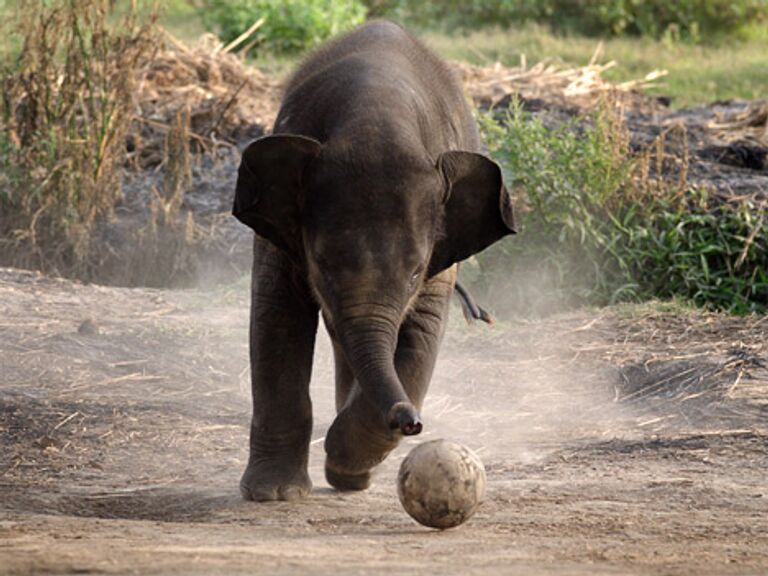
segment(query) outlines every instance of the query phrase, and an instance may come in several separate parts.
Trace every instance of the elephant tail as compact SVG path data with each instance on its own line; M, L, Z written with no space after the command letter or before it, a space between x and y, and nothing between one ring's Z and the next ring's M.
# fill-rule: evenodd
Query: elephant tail
M470 293L457 281L455 284L455 290L461 305L463 314L467 322L470 323L476 320L480 320L488 324L494 324L494 320L490 314L476 303Z

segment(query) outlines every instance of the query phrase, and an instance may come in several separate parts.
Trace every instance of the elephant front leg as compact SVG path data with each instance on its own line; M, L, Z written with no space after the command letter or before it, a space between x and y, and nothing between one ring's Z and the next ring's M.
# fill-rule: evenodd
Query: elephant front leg
M254 251L250 335L250 353L253 407L253 416L251 425L249 461L240 483L241 493L245 499L258 501L298 499L307 496L312 486L307 470L309 446L312 430L312 409L309 390L318 313L303 279L286 258L275 249L256 240Z
M365 490L370 484L371 472L399 443L402 437L401 431L389 429L384 417L365 396L356 382L339 346L334 344L337 375L337 416L326 435L325 446L327 455L325 470L328 483L340 490ZM457 270L453 267L428 280L399 330L395 361L396 371L411 402L420 410L430 382L447 321Z

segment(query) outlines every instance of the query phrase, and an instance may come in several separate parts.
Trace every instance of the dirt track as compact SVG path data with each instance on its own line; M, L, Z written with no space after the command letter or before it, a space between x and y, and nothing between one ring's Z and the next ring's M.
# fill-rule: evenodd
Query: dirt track
M0 268L0 573L136 573L377 574L388 572L415 574L766 574L768 567L768 381L765 317L739 318L638 307L576 313L511 325L466 327L458 317L450 328L425 410L426 433L415 441L442 436L461 441L477 451L488 468L488 500L469 524L443 533L418 527L399 507L394 486L395 469L409 448L407 443L389 458L368 493L342 495L330 490L322 478L322 437L332 418L332 367L327 340L320 337L313 381L316 420L310 472L316 487L307 502L258 504L241 502L236 485L245 463L249 409L247 373L247 286L243 283L213 292L136 290L85 286Z

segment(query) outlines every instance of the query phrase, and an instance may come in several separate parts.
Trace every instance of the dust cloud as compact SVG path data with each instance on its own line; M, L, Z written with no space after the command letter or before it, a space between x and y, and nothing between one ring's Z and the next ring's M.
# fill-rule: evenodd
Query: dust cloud
M567 326L554 330L544 323L538 331L533 321L525 325L471 326L448 336L424 410L428 434L456 439L473 448L487 463L495 461L530 463L538 461L568 443L614 436L628 418L614 400L615 371L580 358L575 342L579 327Z
M608 439L629 432L632 418L616 401L615 384L619 376L615 369L581 357L578 335L587 326L583 316L547 321L502 322L491 326L480 323L466 324L456 303L452 308L449 325L422 411L425 427L422 435L405 439L400 447L389 456L390 464L398 464L414 446L428 440L443 438L459 442L474 450L487 466L501 465L508 466L536 463L568 444ZM318 334L312 383L312 394L315 416L315 432L311 455L314 469L313 481L322 478L323 440L325 431L334 417L333 396L333 354L327 335L322 327Z
M625 409L615 402L618 371L584 353L583 336L592 326L589 317L579 313L551 315L569 306L555 291L538 290L535 318L514 317L508 311L515 303L502 301L502 280L489 293L476 295L479 303L493 310L504 310L505 317L492 326L479 322L466 324L456 299L452 305L449 323L422 413L425 423L424 433L408 439L388 458L397 464L416 444L432 439L445 438L460 442L474 450L486 464L506 462L512 465L538 462L567 444L610 438L629 433L632 419ZM311 449L312 482L323 486L324 436L334 417L334 360L329 338L321 322L317 336L311 386L314 416L314 431ZM222 315L220 306L215 304L209 313L204 305L196 311L198 318L222 326L232 323L228 328L240 334L238 361L226 371L238 373L238 397L244 408L249 409L250 397L249 366L246 352L250 278L245 275L227 291L242 309L242 313ZM516 282L518 294L536 292L530 282ZM210 286L212 279L205 279L202 284Z

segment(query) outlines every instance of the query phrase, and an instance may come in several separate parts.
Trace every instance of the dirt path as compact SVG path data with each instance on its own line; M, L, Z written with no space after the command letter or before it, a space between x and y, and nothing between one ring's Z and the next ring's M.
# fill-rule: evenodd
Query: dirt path
M247 373L247 284L209 292L133 290L85 286L0 268L0 573L344 574L417 573L470 574L765 574L768 570L768 382L765 316L742 319L654 307L629 307L556 316L546 320L493 327L466 327L457 317L450 329L424 413L427 438L446 437L468 444L485 460L489 482L487 501L468 525L442 533L418 526L400 509L394 486L396 468L413 443L405 444L383 465L372 489L362 494L337 494L324 483L322 437L332 418L332 366L327 339L320 338L313 382L316 420L310 467L315 489L307 502L258 505L240 501L236 485L245 463L249 409Z

